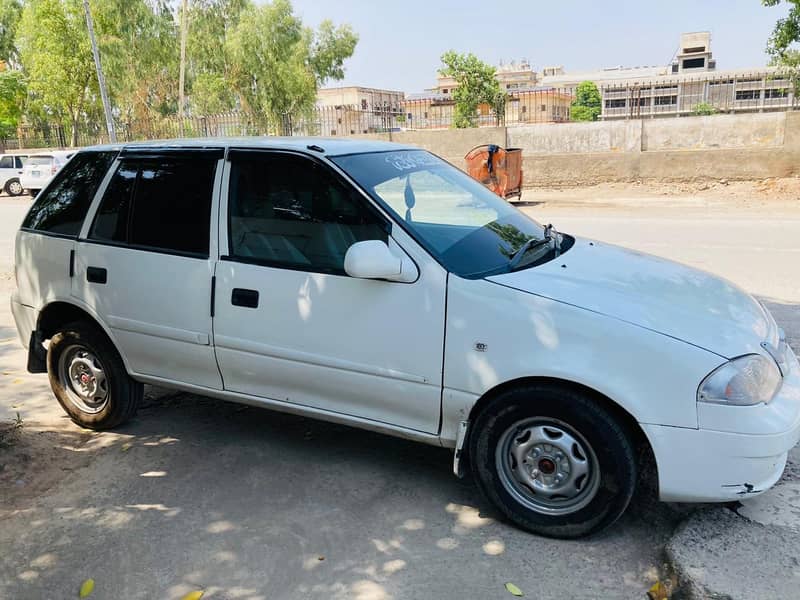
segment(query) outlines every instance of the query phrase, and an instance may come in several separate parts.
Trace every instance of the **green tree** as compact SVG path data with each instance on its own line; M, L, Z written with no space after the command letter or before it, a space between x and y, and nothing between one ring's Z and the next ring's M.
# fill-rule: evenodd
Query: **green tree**
M109 86L111 102L117 116L125 120L175 113L177 107L178 37L175 19L167 0L92 0L91 5L104 69Z
M18 64L18 58L15 40L16 33L18 25L22 12L22 0L0 0L0 61L3 61L7 65L14 66Z
M76 145L79 122L89 109L97 109L97 85L92 54L86 29L83 8L80 0L28 0L24 6L17 33L17 43L20 61L28 79L29 102L34 112L69 124L71 132L71 145Z
M796 71L800 65L800 49L796 46L800 39L800 0L762 0L762 4L767 7L774 7L784 2L789 5L789 12L787 16L778 20L767 43L767 52L771 58L773 64L784 66Z
M238 23L242 13L253 5L250 0L194 0L190 3L189 16L189 27L187 43L187 57L188 65L187 86L192 111L197 114L212 114L232 110L236 103L236 95L229 82L230 68L228 53L226 51L228 40Z
M317 89L328 80L342 78L344 60L352 55L358 38L348 25L336 27L328 21L323 22L317 32L303 26L288 0L275 0L271 3L247 7L226 43L230 70L230 81L242 105L269 125L285 134L290 133L292 118L310 110L314 105Z
M480 60L473 53L461 54L451 50L441 56L442 67L438 72L443 76L453 78L458 84L452 93L455 104L453 127L460 128L473 127L477 125L478 109L481 104L488 104L495 112L499 121L504 113L506 97L495 77L495 68Z
M584 81L577 86L575 99L572 103L570 110L570 116L572 121L596 121L599 117L601 113L602 102L600 93L595 83L591 81Z
M22 114L22 108L25 100L26 92L26 86L24 78L20 71L10 70L0 71L0 138L6 139L14 135Z

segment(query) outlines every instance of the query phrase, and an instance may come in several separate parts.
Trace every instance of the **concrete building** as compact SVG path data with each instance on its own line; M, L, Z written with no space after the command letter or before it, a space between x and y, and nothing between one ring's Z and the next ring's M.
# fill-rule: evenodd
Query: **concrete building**
M540 87L531 87L524 89L509 89L502 123L508 125L534 123L565 122L569 120L569 110L574 97L562 90ZM454 113L455 103L450 94L437 93L409 94L403 103L404 109L404 127L408 129L443 129L451 127ZM498 120L486 103L478 106L478 126L498 126Z
M403 102L405 94L399 91L355 86L327 88L318 90L316 106L319 123L318 127L320 135L342 135L390 131L399 127L398 116L403 114Z
M614 67L593 71L567 73L561 66L543 68L540 83L573 94L576 86L583 81L592 81L598 85L602 99L602 119L647 118L666 116L681 116L694 114L698 105L706 111L709 104L715 111L728 113L779 110L785 110L794 106L794 95L790 82L773 67L719 71L712 52L710 32L682 33L675 57L667 64L659 66Z
M510 91L521 89L534 88L537 84L537 76L536 72L532 70L530 63L526 58L518 62L513 60L507 64L501 62L496 69L495 77L503 90ZM437 78L437 86L427 91L444 96L449 96L458 85L457 81L451 77L447 77L439 74Z

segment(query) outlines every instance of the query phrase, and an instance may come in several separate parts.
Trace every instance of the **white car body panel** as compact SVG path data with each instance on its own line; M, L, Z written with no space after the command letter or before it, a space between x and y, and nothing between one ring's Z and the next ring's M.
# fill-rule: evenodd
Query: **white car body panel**
M765 340L777 345L777 328L772 327L762 307L753 297L724 279L665 259L602 243L579 239L563 259L552 261L542 268L528 269L488 278L510 287L577 306L671 336L728 358L761 351L760 343Z
M501 383L529 377L546 377L578 383L611 398L641 423L656 423L678 427L697 428L696 398L697 386L706 374L724 362L719 356L664 335L584 309L510 288L485 280L468 280L451 276L448 291L447 338L445 352L445 388L479 397ZM543 269L560 268L560 264L570 261L568 253L560 259L537 268ZM445 394L444 420L453 420L453 410ZM475 351L476 342L485 344L485 351Z

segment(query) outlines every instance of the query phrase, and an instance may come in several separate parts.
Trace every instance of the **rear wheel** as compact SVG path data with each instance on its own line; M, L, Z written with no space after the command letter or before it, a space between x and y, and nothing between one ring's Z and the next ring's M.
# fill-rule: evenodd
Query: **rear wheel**
M474 421L470 435L470 456L473 473L482 492L510 521L529 531L550 537L573 538L584 536L608 526L618 519L627 507L634 491L637 474L634 447L624 426L591 396L572 389L541 385L530 385L504 392L490 402Z
M18 196L23 194L24 190L19 180L15 178L8 181L5 186L5 191L11 196Z
M84 322L74 322L66 326L52 337L48 348L47 359L48 374L52 390L62 407L74 422L83 427L100 430L116 427L132 417L143 395L143 386L130 378L118 353L105 334L93 326Z

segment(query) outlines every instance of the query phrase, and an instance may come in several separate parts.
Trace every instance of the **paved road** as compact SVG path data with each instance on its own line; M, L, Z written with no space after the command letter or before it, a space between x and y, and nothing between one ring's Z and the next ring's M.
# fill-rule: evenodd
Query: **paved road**
M450 476L450 452L341 427L182 394L171 395L152 389L136 420L116 433L88 434L70 425L57 409L47 389L46 377L25 375L23 357L13 341L6 298L0 299L0 419L19 410L25 419L24 435L47 456L46 483L23 469L12 483L26 501L6 504L0 488L0 598L67 598L76 596L79 583L90 576L98 582L93 598L177 598L194 589L204 589L208 599L323 598L509 598L502 585L511 580L533 598L641 598L658 573L663 547L680 515L675 507L658 504L646 493L638 495L630 512L610 531L578 543L532 537L496 520L470 483ZM757 293L775 299L794 336L800 294L788 278L798 283L797 256L786 228L799 232L798 220L764 219L755 235L750 223L727 217L698 226L693 217L674 214L667 220L605 210L588 218L584 209L549 207L530 208L562 229L640 248L717 271ZM23 216L24 201L0 199L0 264L8 265L9 235ZM752 261L756 252L766 260Z

